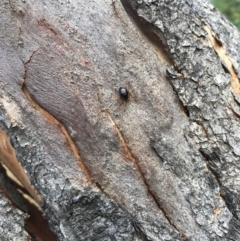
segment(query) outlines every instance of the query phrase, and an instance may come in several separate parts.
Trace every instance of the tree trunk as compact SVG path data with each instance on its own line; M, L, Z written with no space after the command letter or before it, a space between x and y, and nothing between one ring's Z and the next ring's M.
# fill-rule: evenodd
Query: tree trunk
M239 193L240 185L240 90L238 69L240 64L240 33L205 0L117 0L65 1L1 0L0 5L0 126L4 131L0 131L0 214L0 240L41 240L45 241L130 240L170 240L207 241L240 240L240 197Z

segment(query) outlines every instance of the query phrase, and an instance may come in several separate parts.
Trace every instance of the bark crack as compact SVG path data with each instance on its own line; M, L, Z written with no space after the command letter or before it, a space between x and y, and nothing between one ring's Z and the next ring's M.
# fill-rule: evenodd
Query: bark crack
M35 235L39 240L46 241L50 240L53 241L57 241L57 238L50 228L47 221L43 215L42 210L39 205L32 201L32 200L29 196L28 190L21 186L14 180L9 175L6 166L0 164L0 191L10 202L13 207L18 209L25 213L29 214L25 219L24 227L30 236Z
M220 59L224 64L225 71L226 70L227 70L231 76L230 82L234 92L240 96L240 81L236 70L234 67L233 62L229 56L227 55L227 51L226 47L220 40L216 35L212 29L206 24L202 21L204 30L207 32L208 36L209 43L208 43L215 51L216 52Z
M0 163L3 163L10 171L16 178L28 191L33 199L39 204L41 200L41 198L37 193L37 192L33 186L32 186L30 181L19 161L17 160L14 148L12 147L10 142L6 134L3 130L0 129Z
M220 190L219 191L219 195L223 201L224 201L226 206L228 207L228 205L227 201L226 201L224 196L221 194L221 190L222 184L217 172L218 171L215 171L208 163L210 159L211 161L211 157L201 149L199 151L207 162L206 163L206 167L211 173L214 177L217 183Z
M110 114L108 110L105 110L105 112L107 116L115 130L116 131L124 150L126 154L128 159L133 163L140 177L143 181L143 182L146 187L147 192L151 197L159 209L160 209L170 225L179 232L181 231L175 226L175 225L170 218L167 213L161 205L153 191L152 191L150 186L143 172L138 160L132 153L126 142L125 138L124 137L117 126Z
M148 22L143 18L139 16L137 12L133 7L129 0L121 0L121 2L126 12L130 19L137 29L139 33L141 33L144 38L150 45L157 56L160 60L162 62L166 64L164 65L174 65L174 62L171 55L167 45L162 35L159 30L155 28L152 24Z
M24 63L24 81L22 85L22 90L30 104L38 111L49 121L59 127L66 139L77 161L87 180L90 184L94 184L91 178L90 172L88 170L80 156L78 149L67 130L62 123L61 123L52 115L44 109L37 103L33 100L29 93L27 89L27 79L28 65L32 60L34 55L38 50L39 48L33 52L30 57L28 61ZM100 185L95 185L98 186Z
M231 106L228 106L229 109L233 114L236 118L240 118L240 114L235 111ZM237 103L238 105L238 102Z
M111 5L113 9L114 14L118 19L119 17L119 15L116 8L116 4L115 0L110 0L112 1L111 4Z
M31 62L33 57L35 54L40 49L38 48L34 51L33 51L29 58L24 64L24 75L23 79L22 90L26 87L27 81L27 65Z
M209 139L209 136L207 131L205 127L204 128L204 124L200 121L196 120L195 121L200 127L204 136L208 139Z

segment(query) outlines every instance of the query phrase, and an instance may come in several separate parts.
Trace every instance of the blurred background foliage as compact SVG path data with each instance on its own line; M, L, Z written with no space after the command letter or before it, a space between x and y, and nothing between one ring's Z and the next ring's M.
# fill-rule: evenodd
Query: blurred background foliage
M211 0L211 3L221 12L236 26L240 29L240 0Z

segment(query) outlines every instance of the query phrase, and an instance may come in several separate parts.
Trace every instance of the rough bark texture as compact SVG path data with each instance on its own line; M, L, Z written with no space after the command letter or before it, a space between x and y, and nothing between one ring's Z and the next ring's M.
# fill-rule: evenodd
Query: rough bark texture
M28 240L28 234L24 228L24 221L27 216L27 214L17 209L16 209L12 206L10 201L4 196L0 193L0 240L3 241L10 241L8 240L17 241L24 241ZM3 179L1 174L0 173L0 178L1 184L6 182ZM0 186L1 190L3 189Z
M240 142L239 122L240 112L240 89L238 72L240 61L238 50L240 46L238 31L205 0L109 0L63 1L5 0L0 2L0 126L8 135L18 159L41 198L40 205L50 227L59 241L96 240L168 240L209 241L240 240L239 188L240 184L239 170ZM7 181L6 170L2 167L0 182L8 197L24 212L29 213L16 192L12 194L12 186L3 184ZM19 234L15 229L4 233L5 240L27 240L22 224ZM21 216L21 224L25 216L17 211L6 216L6 222L1 222L0 231L6 223ZM118 91L119 87L126 87L129 92L129 99L120 98ZM7 212L5 197L0 195L0 213ZM4 158L0 149L0 161L6 164L9 159ZM32 240L41 240L36 233L30 233Z

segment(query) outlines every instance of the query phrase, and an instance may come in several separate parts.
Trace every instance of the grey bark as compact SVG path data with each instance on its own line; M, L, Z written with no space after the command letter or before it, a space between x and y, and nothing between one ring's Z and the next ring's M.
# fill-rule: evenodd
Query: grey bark
M18 209L14 209L9 200L4 196L0 193L0 218L1 216L0 223L0 240L3 241L7 241L11 240L16 241L24 241L28 240L28 234L24 228L24 220L27 216L27 214ZM2 178L1 181L2 183Z
M239 202L240 140L239 124L240 110L239 70L240 57L238 50L240 46L238 31L206 1L200 0L120 0L62 1L6 0L0 2L0 126L8 135L18 158L33 185L42 198L40 205L50 227L59 240L73 241L78 240L167 240L210 241L240 240ZM8 232L7 240L22 240L23 225L20 232ZM119 87L126 87L129 92L129 99L120 98L118 91ZM0 196L0 212L5 210L4 196ZM6 218L6 223L13 218L17 218L18 212ZM1 184L8 191L1 178ZM6 225L2 221L0 229ZM22 214L21 221L25 218Z

